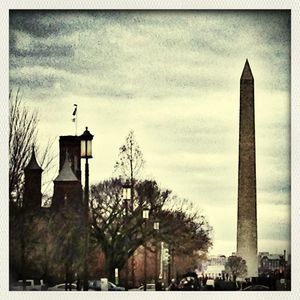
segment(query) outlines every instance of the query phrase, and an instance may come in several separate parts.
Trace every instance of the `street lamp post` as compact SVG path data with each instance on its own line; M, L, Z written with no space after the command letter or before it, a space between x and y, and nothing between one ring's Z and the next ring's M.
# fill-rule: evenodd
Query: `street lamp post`
M147 241L146 237L147 221L149 218L149 210L148 208L144 208L143 211L144 229L144 291L148 290L147 289Z
M154 222L154 227L156 240L155 251L155 282L159 281L158 280L158 262L159 264L158 255L158 244L157 237L159 229L159 222L155 221L157 222Z
M88 290L88 267L87 260L88 242L88 238L89 234L88 227L89 193L89 168L88 159L92 158L92 145L93 135L88 131L88 127L86 127L86 129L80 137L81 141L81 158L85 158L85 178L84 201L84 250L83 283L83 290L86 291Z
M175 257L175 247L172 243L171 248L171 254L170 258L171 268L171 278L174 278L176 273Z
M125 233L126 237L125 250L125 289L127 292L128 288L128 232L127 228L128 216L128 200L132 199L131 198L131 186L127 184L123 185L123 199L125 207Z

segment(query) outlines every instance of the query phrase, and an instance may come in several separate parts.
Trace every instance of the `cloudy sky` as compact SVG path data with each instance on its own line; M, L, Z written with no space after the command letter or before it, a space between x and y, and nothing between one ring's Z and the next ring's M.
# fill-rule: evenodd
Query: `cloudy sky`
M118 150L130 130L134 130L136 138L143 152L146 163L142 177L156 179L162 187L171 189L180 197L189 199L204 213L214 229L214 247L210 253L227 255L236 250L238 155L239 79L247 57L255 79L256 153L257 169L258 250L279 253L285 249L290 250L290 14L282 11L221 12L213 11L158 12L78 11L44 12L12 11L10 15L10 87L14 89L21 88L22 98L30 108L38 109L40 116L39 133L42 146L50 138L56 138L55 150L58 154L58 136L75 134L74 123L70 122L74 103L78 104L78 134L82 133L87 125L94 136L93 151L94 158L90 162L90 175L92 184L113 176L113 167L118 155ZM52 176L57 176L57 168Z

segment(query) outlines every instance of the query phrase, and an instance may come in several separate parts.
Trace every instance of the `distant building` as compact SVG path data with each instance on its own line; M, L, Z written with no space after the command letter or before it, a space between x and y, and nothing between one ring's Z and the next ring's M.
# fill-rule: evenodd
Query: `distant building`
M225 255L211 255L210 257L209 255L206 261L202 261L199 268L198 269L199 274L207 275L209 277L215 278L217 277L225 271L225 266L227 259Z
M271 254L268 252L260 252L258 256L258 260L259 272L260 275L267 274L277 271L279 272L283 272L286 266L286 261L283 254Z
M224 255L218 255L216 256L209 256L207 262L208 265L211 266L220 265L224 265L225 267L226 260L226 256Z
M206 271L205 269L204 275L211 278L216 278L222 276L222 275L225 271L225 265L213 265L211 266L207 266Z

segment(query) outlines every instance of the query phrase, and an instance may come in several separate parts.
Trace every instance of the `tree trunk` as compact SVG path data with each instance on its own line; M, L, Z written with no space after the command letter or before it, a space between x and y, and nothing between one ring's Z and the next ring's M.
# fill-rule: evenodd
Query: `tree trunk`
M105 273L109 281L114 282L115 282L115 264L112 251L108 251L105 256Z
M134 254L133 252L131 259L131 275L132 283L132 287L135 287L135 259Z

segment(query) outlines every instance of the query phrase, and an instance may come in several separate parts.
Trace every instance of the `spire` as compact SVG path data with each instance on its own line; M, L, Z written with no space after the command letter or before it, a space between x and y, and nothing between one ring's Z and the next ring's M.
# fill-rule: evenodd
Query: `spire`
M252 72L247 58L246 60L243 71L241 76L241 80L253 80L254 78L252 74Z
M70 162L69 159L68 153L66 150L66 154L64 163L62 168L59 174L54 181L78 181L77 177L76 177L71 168Z
M25 168L25 170L38 170L42 171L42 169L37 162L35 154L35 148L33 144L32 147L32 153L31 158L28 164Z

